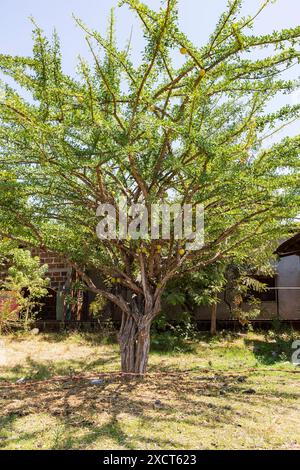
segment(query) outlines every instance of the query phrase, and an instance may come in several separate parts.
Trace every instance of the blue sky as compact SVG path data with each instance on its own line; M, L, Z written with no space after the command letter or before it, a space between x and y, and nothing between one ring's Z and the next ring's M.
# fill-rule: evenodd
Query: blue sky
M79 17L90 27L105 33L110 7L116 7L117 25L117 37L119 45L123 46L128 39L132 27L133 29L133 59L138 62L143 42L139 24L127 7L117 8L118 0L51 0L47 1L35 0L1 0L0 30L0 53L16 55L30 55L32 47L31 31L33 27L28 17L33 16L41 28L50 35L55 27L61 39L64 69L66 73L73 75L75 69L78 55L88 58L89 54L84 39L84 35L80 28L76 26L72 17L72 13ZM180 24L182 28L196 44L201 45L207 40L219 16L227 4L227 0L179 0ZM276 4L271 4L258 19L255 26L255 32L263 34L277 29L298 26L300 17L300 0L277 0ZM263 0L245 0L245 14L254 13L261 4ZM144 0L153 9L160 7L161 0ZM289 74L290 78L300 75L299 71L300 67L294 67ZM292 125L290 133L299 133L299 123ZM178 55L178 65L185 57ZM289 98L289 102L295 102L295 98ZM276 104L283 104L280 98Z
M0 30L0 52L18 55L30 55L32 45L31 38L32 25L28 18L32 15L40 25L49 35L55 26L61 38L65 70L71 74L75 67L77 54L85 56L88 54L81 30L74 23L72 13L80 17L90 26L105 32L108 13L111 7L117 7L118 0L51 0L47 1L35 0L1 0ZM194 42L200 45L204 43L213 29L215 23L226 4L227 0L180 0L180 20L182 28ZM278 0L275 4L271 5L256 23L256 31L261 34L280 28L299 25L300 13L300 0ZM137 47L135 53L137 59L141 42L141 37L138 24L125 5L124 7L116 9L117 18L118 42L123 45L130 33L131 27L133 26L134 43ZM245 0L245 13L254 12L263 0ZM160 0L145 0L150 7L157 8L160 4Z

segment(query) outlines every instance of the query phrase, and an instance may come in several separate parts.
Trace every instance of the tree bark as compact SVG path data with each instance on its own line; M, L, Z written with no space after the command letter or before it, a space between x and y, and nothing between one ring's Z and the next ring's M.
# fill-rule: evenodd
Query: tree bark
M217 329L216 325L217 315L217 303L215 303L212 305L211 312L211 325L210 332L212 336L216 335Z
M142 374L146 372L150 347L150 339L151 315L143 315L138 323L133 316L123 313L122 325L119 334L119 340L121 356L121 369L123 373Z
M157 314L160 312L161 307L160 296L154 297L149 296L146 298L142 295L127 296L127 310L122 312L122 322L118 337L120 346L121 360L121 369L123 373L143 375L147 369L150 346L150 330L152 322Z

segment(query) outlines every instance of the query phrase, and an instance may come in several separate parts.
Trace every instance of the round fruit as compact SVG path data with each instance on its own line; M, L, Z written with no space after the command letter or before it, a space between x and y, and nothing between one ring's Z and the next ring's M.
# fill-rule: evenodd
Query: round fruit
M187 49L184 47L183 46L180 50L180 53L184 55L187 54Z
M179 252L179 255L183 256L185 254L185 250L183 249L179 249L178 254Z
M200 76L203 77L206 75L206 72L203 68L200 72Z

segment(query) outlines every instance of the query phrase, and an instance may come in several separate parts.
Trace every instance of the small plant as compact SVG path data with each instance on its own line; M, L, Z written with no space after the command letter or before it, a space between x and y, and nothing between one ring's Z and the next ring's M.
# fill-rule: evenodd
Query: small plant
M2 310L1 315L3 323L1 328L4 328L4 318L7 324L11 323L12 318L21 322L27 331L34 320L36 314L42 306L41 299L48 295L47 287L50 281L46 277L47 265L41 265L39 257L32 257L30 251L19 248L7 243L4 241L1 245L2 262L8 263L7 276L0 284L1 288L6 292L12 293L16 305L12 310L8 301Z
M197 332L195 322L193 321L192 314L185 311L177 313L175 320L170 321L166 312L164 312L156 318L154 322L153 321L152 331L158 334L172 333L172 337L174 338L175 342L178 340L193 340L197 336Z
M235 307L232 311L233 317L238 320L240 324L244 327L246 327L251 330L251 321L259 316L261 312L259 308L250 308L252 309L246 311L239 307Z
M89 310L93 317L100 317L107 303L107 300L101 295L97 295L94 300L90 303Z

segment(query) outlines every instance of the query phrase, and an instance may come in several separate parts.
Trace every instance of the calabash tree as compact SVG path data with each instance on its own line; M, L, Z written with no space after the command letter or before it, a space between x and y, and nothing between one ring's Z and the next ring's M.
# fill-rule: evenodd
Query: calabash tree
M87 289L117 305L123 314L119 336L122 372L145 373L148 358L151 322L160 312L162 294L169 280L186 272L194 272L226 258L241 260L264 241L277 239L297 212L299 173L299 135L270 143L269 136L298 117L300 108L287 97L297 89L298 82L285 79L284 72L299 62L300 27L259 35L252 32L255 19L271 2L265 1L260 10L249 17L241 16L242 0L231 0L206 44L201 47L194 45L178 26L177 0L167 0L157 12L137 0L123 0L139 19L145 42L139 65L134 65L131 58L131 44L119 50L114 39L114 23L112 15L108 34L103 36L76 19L83 30L90 50L90 61L79 60L77 73L71 78L63 72L59 42L56 35L49 41L35 25L33 53L30 57L0 56L0 69L7 77L0 106L1 190L0 199L0 233L30 246L42 247L63 255L77 271ZM111 204L117 209L120 196L126 197L129 204L139 203L150 209L152 203L203 204L205 212L205 243L197 250L186 250L185 239L177 240L172 233L170 239L99 239L95 231L100 219L95 215L99 204ZM268 105L278 94L286 97L284 106L272 112ZM183 65L178 66L177 57L184 58ZM102 278L101 288L96 281L97 276ZM11 85L11 78L19 85Z

